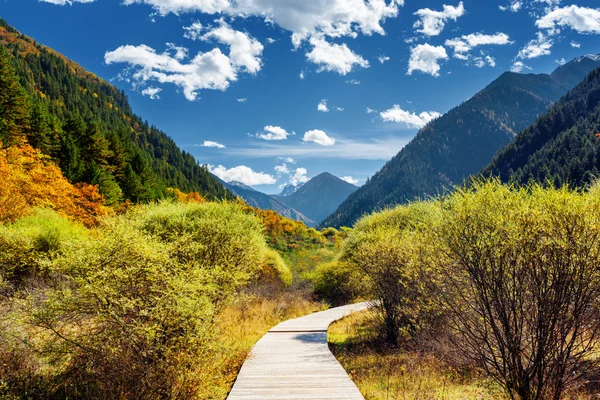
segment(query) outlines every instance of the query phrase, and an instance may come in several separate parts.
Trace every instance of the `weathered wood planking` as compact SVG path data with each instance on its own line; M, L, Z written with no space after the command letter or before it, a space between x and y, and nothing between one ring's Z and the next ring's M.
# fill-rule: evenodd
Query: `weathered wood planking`
M353 312L368 308L367 302L340 307L283 322L272 329L256 343L242 367L235 383L227 400L263 399L294 400L334 399L363 400L363 397L344 369L329 350L327 343L327 328L333 322Z

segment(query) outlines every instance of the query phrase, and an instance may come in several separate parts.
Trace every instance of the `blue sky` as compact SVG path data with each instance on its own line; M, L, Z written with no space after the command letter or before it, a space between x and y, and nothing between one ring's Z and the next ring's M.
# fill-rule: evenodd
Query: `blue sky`
M278 192L285 183L300 183L326 170L361 185L415 135L420 126L469 98L503 72L548 73L562 62L587 53L600 53L600 3L596 0L445 0L155 0L0 0L0 15L20 31L57 50L126 92L135 112L169 134L183 148L226 180L240 180L270 194Z

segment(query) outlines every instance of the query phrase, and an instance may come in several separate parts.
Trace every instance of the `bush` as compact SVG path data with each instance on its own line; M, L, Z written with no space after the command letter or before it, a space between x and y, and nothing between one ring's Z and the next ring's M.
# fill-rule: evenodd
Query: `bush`
M321 264L316 268L311 278L314 288L315 294L329 303L334 306L338 306L347 304L361 296L365 291L364 283L361 278L353 268L347 263L336 261Z
M259 221L234 204L194 203L183 204L164 203L135 207L123 216L111 218L87 240L67 243L51 264L51 271L55 279L50 288L28 296L23 317L34 330L28 334L40 353L47 357L51 365L59 366L48 379L53 382L52 392L42 397L73 398L91 398L180 399L211 397L211 388L205 379L219 363L214 327L219 313L228 302L255 274L268 256Z
M265 255L265 259L260 270L254 280L255 280L256 284L262 286L275 286L279 288L288 287L292 284L293 276L291 271L281 256L276 250L268 249Z
M402 206L365 217L358 222L344 245L341 260L346 262L353 268L360 270L368 280L370 284L369 294L376 303L381 315L383 324L382 330L389 344L398 345L401 336L413 336L424 322L437 312L434 304L436 287L436 280L429 260L432 255L427 239L427 229L433 224L439 213L435 203L424 202Z

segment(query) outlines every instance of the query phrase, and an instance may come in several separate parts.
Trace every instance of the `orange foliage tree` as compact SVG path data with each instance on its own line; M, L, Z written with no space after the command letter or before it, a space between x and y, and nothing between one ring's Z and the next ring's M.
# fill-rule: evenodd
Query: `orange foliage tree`
M0 147L0 222L12 221L27 214L35 207L44 207L51 208L68 217L79 221L89 226L94 225L100 217L106 214L111 210L104 205L104 198L98 191L96 186L85 184L74 186L67 181L58 167L51 162L40 152L29 145L25 144L20 146L14 146L4 149Z

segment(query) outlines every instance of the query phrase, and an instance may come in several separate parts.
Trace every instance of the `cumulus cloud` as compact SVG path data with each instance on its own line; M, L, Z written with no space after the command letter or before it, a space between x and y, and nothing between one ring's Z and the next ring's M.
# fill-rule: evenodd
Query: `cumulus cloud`
M268 44L272 44L276 42L276 39L274 39L270 37L269 36L266 40Z
M305 75L303 71L301 71L299 75L299 77L302 81L303 80L305 79Z
M432 120L441 116L440 112L430 111L425 111L418 114L404 110L397 104L391 108L380 113L382 120L386 122L392 122L405 124L409 128L421 128Z
M378 58L378 61L382 64L390 60L390 57L384 55L380 55Z
M222 149L227 147L226 146L218 142L214 141L204 141L202 145L200 146L205 147L218 148Z
M506 6L499 5L499 9L502 11L506 11L517 12L522 8L523 4L523 2L519 0L511 0L510 5Z
M404 0L366 0L292 1L270 0L124 0L123 4L128 5L142 3L150 5L161 15L172 13L178 14L187 12L191 13L195 12L243 17L250 16L255 16L278 25L284 29L292 33L292 40L296 46L311 36L324 35L334 38L344 36L355 37L359 32L366 35L386 33L381 25L386 19L396 17L399 11L399 7L404 4Z
M345 177L341 177L340 179L349 183L353 185L357 185L359 182L359 180L354 178L351 176L343 176Z
M523 71L524 70L531 70L532 68L528 66L521 61L516 61L511 67L511 72L519 73Z
M368 106L366 109L366 112L369 114L378 112L377 111L377 110L369 108Z
M318 144L322 146L331 146L335 144L335 139L327 135L323 130L316 129L305 132L303 139L304 142L312 142Z
M536 22L536 26L540 29L548 30L550 34L558 33L560 28L567 27L580 33L585 34L600 34L600 9L591 8L574 5L567 6L548 10L548 13L540 18Z
M183 28L184 30L184 37L191 40L199 40L202 35L203 29L204 31L204 26L199 22L195 22L191 25Z
M71 5L74 3L91 3L95 1L96 0L39 0L51 4L64 6L65 5Z
M518 52L517 58L524 59L529 59L536 58L542 56L551 54L550 50L553 45L553 40L548 37L541 32L537 32L537 38L530 41Z
M297 186L300 184L306 183L309 180L307 176L307 169L305 168L297 168L293 171L294 172L290 171L290 175L288 183L289 184L293 186Z
M474 33L451 39L445 40L445 45L452 48L454 57L463 60L467 60L471 57L468 54L473 48L486 45L503 45L512 44L508 35L498 32L498 33L491 35L480 33Z
M236 101L240 103L246 103L247 101L247 99L245 98L237 98Z
M281 165L276 165L274 168L277 173L282 174L289 174L290 172L290 171L285 163Z
M449 59L444 46L432 46L428 44L421 44L411 48L411 56L409 61L407 74L410 75L415 71L419 71L436 77L439 76L440 65L438 61Z
M309 43L313 46L311 51L306 54L307 59L319 66L318 72L327 71L336 72L341 75L345 75L350 72L356 66L367 68L369 67L369 62L349 49L345 43L340 45L331 43L322 38L311 38Z
M186 98L191 101L197 98L199 90L208 89L225 91L231 83L238 79L238 73L243 71L255 75L261 68L261 62L260 58L263 48L262 44L245 33L233 30L225 23L221 21L219 26L195 38L202 40L214 40L229 46L229 55L225 55L218 47L206 53L200 52L188 62L183 62L187 55L187 49L167 43L167 51L161 54L157 53L155 49L143 44L138 46L126 45L105 53L105 60L106 64L124 63L128 64L130 68L125 69L121 75L131 75L126 78L131 78L135 85L144 82L153 81L161 83L171 83L181 88Z
M335 107L335 111L341 112L345 110L344 109L343 107Z
M445 23L449 20L455 21L465 13L465 9L462 0L457 6L443 5L443 10L441 11L432 10L428 8L420 9L413 14L418 16L419 20L415 22L413 26L416 30L416 32L422 33L428 36L436 36L440 34L445 27Z
M328 100L324 99L318 104L317 110L321 112L329 112L329 108L327 106L327 101Z
M556 63L560 65L562 65L566 64L566 62L565 58L560 58L562 59L556 59L555 62Z
M296 134L293 132L289 133L284 129L278 126L267 125L263 129L264 132L255 136L261 139L270 141L275 140L285 140L288 136Z
M160 99L160 96L158 94L163 90L160 88L153 87L149 87L142 90L141 94L150 98L154 100L156 100Z
M285 161L283 162L288 163L295 164L295 160L291 157L277 157L277 160L280 161Z
M354 85L360 85L361 83L360 81L355 79L350 79L352 80L347 80L346 83Z
M256 172L244 165L238 166L228 169L221 165L217 166L208 165L209 171L221 179L226 182L237 181L250 186L257 185L275 184L276 180L272 175L261 172Z
M571 47L576 48L580 48L581 46L581 44L577 42L573 41L571 41L570 44Z

